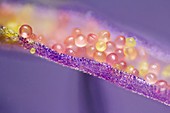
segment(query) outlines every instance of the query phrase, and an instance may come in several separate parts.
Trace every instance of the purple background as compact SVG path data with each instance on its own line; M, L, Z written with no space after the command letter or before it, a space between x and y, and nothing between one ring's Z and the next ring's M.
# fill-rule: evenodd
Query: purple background
M65 67L60 66L51 62L35 57L31 55L10 51L6 51L0 50L0 113L170 113L170 107L164 105L155 101L146 98L117 87L116 86L105 81L82 73ZM101 14L108 22L115 21L123 26L127 29L140 34L141 35L152 40L158 40L162 44L168 49L169 47L168 43L170 40L169 36L170 36L169 28L170 24L169 19L170 21L170 2L167 0L145 0L141 1L133 0L105 0L101 1L97 0L84 0L78 1L78 7L82 6ZM48 4L51 5L51 2Z

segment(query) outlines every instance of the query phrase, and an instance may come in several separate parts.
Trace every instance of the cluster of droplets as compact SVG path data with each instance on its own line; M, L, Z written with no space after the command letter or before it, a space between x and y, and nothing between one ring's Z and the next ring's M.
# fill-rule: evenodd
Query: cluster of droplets
M159 76L160 72L160 65L157 63L149 64L147 60L148 55L144 48L136 46L136 42L135 38L131 37L126 37L121 35L116 37L114 41L111 41L111 36L109 31L101 31L97 34L91 33L85 36L79 28L74 28L70 36L69 36L64 39L64 43L57 42L52 45L51 48L59 53L64 53L72 56L79 57L86 57L92 59L93 59L99 62L103 62L107 63L113 67L131 74L142 77L144 79L149 83L152 84L157 84L161 89L162 90L167 88L165 87L169 87L167 81L163 80L158 80L157 76ZM45 40L43 36L37 36L33 33L32 28L28 25L22 25L19 29L19 35L23 37L23 38L27 38L41 43L45 43ZM170 76L170 66L166 66L162 71L162 75L166 76ZM140 61L136 67L132 65L131 64L127 62L132 62L137 60ZM33 48L31 48L30 51L33 54L37 51Z
M11 29L10 29L6 27L0 26L0 41L1 43L5 43L12 44L17 42L18 40L18 34Z

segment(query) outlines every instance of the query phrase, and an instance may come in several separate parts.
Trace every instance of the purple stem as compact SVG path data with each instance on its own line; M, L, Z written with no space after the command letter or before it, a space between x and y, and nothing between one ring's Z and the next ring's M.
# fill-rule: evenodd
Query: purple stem
M25 49L30 50L31 48L35 48L36 50L36 55L42 57L46 59L62 65L65 66L81 71L105 80L117 85L118 86L126 89L144 96L151 99L156 100L170 106L170 90L168 89L167 89L164 91L160 92L160 88L158 86L149 84L144 80L138 77L131 74L128 74L122 71L120 71L111 67L111 66L105 63L100 63L90 59L82 57L83 58L79 58L71 56L64 54L60 54L47 47L46 46L36 42L32 43L28 43L27 39L20 37L19 40L19 44L25 48Z

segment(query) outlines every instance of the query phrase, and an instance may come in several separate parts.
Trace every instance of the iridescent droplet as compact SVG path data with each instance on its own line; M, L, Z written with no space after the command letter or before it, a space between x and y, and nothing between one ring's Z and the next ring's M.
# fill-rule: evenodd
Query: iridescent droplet
M32 28L28 25L24 24L26 25L22 25L19 29L19 35L23 37L23 38L27 38L31 37L32 33Z

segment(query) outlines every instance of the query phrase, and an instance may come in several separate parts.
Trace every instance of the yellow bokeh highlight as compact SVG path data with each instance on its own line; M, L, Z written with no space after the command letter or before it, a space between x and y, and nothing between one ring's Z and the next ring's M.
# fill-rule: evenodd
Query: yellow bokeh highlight
M149 65L147 61L143 61L139 63L139 68L138 66L139 74L139 75L144 76L148 73Z
M106 42L102 41L98 41L96 44L96 49L101 52L105 51L107 47Z
M12 21L11 21L7 23L6 26L8 28L12 30L17 33L18 33L19 27L20 27L16 22Z
M132 47L125 47L124 49L124 53L127 59L130 60L135 60L136 59L138 54L136 48Z
M5 27L4 29L3 27L3 34L7 37L17 37L17 33L15 32L11 29L9 29Z
M134 69L134 66L130 65L126 67L125 72L130 73L132 73Z
M136 40L132 37L128 38L126 38L126 41L125 46L130 47L135 47L136 45Z
M30 51L31 54L35 54L36 50L35 48L31 48Z
M122 68L120 64L114 64L113 67L119 70L123 69Z
M167 66L163 69L163 70L161 74L165 77L170 77L170 65L169 65Z

